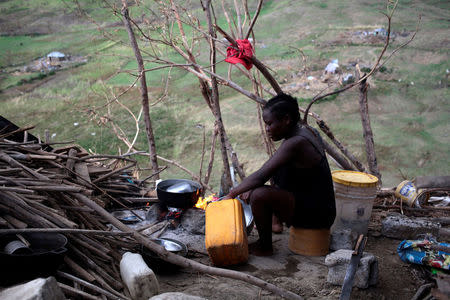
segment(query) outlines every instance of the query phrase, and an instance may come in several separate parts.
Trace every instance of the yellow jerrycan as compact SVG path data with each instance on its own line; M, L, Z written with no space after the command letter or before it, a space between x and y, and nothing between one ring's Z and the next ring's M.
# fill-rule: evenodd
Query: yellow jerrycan
M205 212L205 245L210 258L213 264L217 266L223 266L234 265L248 261L248 243L245 222L245 218L241 202L237 199L228 199L211 202L207 205Z

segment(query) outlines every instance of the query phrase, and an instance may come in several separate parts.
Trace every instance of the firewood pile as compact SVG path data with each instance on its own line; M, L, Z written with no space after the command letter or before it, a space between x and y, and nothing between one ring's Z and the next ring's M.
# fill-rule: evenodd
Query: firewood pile
M79 200L88 198L103 208L120 207L124 208L145 201L153 201L157 198L143 197L145 190L140 182L133 178L131 170L137 163L128 157L101 155L90 155L79 146L67 146L49 151L43 151L43 144L26 142L19 143L0 138L0 226L3 230L20 229L57 232L63 233L68 239L68 250L64 260L64 271L59 271L57 278L66 295L81 295L86 298L102 296L111 299L126 299L119 271L119 262L124 251L135 249L138 244L128 233L112 231L107 220L85 205Z

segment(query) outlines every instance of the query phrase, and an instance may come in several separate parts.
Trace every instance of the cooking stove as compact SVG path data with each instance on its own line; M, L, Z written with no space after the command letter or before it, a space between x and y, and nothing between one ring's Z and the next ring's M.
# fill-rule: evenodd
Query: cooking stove
M169 223L169 228L171 229L175 229L178 227L181 222L181 220L183 213L186 209L171 207L158 203L157 210L158 211L157 218L158 221L162 221L167 220Z

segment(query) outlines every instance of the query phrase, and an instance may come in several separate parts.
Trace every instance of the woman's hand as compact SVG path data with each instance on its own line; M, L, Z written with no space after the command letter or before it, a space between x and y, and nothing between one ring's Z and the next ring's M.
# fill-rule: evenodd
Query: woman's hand
M219 198L221 200L223 200L234 199L228 194L224 196Z
M253 192L253 188L252 190L247 191L243 193L240 195L240 199L244 201L247 204L249 204L250 200L251 193Z

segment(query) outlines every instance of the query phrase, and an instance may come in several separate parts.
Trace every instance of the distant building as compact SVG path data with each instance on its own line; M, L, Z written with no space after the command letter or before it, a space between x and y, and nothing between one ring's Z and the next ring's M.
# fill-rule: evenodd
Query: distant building
M53 60L57 61L61 61L66 60L66 55L62 53L57 51L53 51L47 55L47 59L50 61L54 61Z
M57 51L53 51L47 55L47 62L52 66L60 65L58 64L63 61L69 60L69 57L62 53Z

